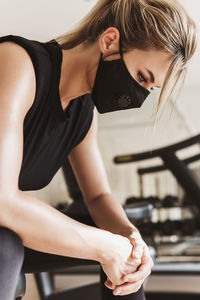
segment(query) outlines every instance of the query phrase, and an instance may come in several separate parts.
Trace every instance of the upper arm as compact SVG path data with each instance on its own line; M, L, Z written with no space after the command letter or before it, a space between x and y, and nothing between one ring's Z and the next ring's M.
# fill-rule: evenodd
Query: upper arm
M35 79L35 74L31 59L25 49L17 44L12 42L4 42L0 44L0 188L1 200L4 195L7 195L14 192L18 189L18 179L22 162L23 150L23 124L25 116L34 101L36 80Z
M86 201L92 200L98 197L102 194L111 192L103 162L100 151L98 146L97 137L97 115L95 110L93 119L92 124L86 136L82 142L73 149L69 155L69 159L78 182L82 192Z

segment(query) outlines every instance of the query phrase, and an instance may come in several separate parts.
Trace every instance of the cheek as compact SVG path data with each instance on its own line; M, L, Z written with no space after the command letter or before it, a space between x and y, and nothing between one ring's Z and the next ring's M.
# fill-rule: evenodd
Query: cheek
M154 77L156 77L156 81L155 85L158 86L163 86L163 85L165 81L166 76L168 71L168 68L164 70L160 70L156 73L158 74Z

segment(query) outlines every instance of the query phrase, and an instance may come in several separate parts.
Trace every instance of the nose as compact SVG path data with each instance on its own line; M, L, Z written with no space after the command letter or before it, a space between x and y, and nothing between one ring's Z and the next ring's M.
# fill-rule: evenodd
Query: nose
M153 90L154 85L151 83L145 83L144 86L146 89L150 91Z

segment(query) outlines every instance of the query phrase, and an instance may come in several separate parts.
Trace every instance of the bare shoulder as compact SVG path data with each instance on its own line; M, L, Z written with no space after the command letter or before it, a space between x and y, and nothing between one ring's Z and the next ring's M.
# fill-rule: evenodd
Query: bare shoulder
M9 109L15 108L16 112L18 111L23 117L29 109L33 103L35 97L36 85L35 70L31 59L27 51L23 47L16 43L11 41L5 41L0 44L0 96L1 94L0 103L1 108L6 106Z

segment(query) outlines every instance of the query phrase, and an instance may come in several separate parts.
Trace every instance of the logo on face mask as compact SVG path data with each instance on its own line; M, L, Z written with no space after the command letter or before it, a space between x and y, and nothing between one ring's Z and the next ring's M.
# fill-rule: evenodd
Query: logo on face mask
M122 52L121 41L120 42L120 54L121 58L116 60L108 61L103 60L102 53L100 58L93 89L92 92L92 98L95 105L99 113L105 113L115 111L141 107L150 92L138 83L132 76L128 70L124 61Z
M118 97L116 97L116 102L118 106L122 108L127 108L130 104L131 106L132 100L131 102L131 98L128 94L124 94Z

